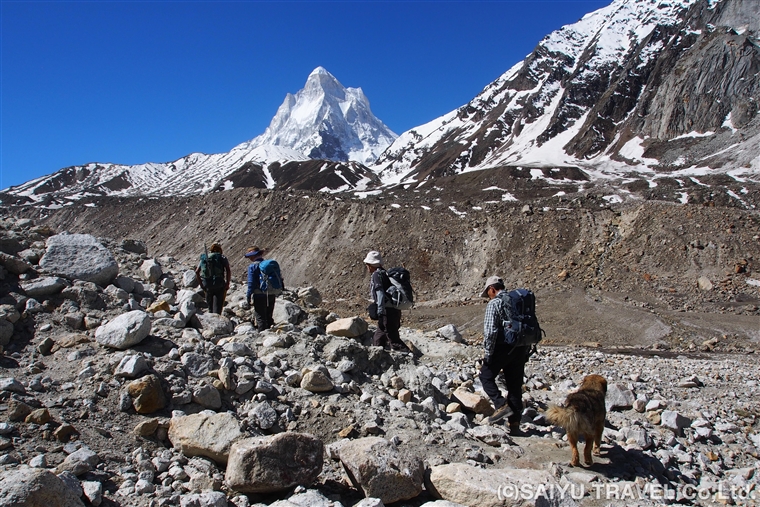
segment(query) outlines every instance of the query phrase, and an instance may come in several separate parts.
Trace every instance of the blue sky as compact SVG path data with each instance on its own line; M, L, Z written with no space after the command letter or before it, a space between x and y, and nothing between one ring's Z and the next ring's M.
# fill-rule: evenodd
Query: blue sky
M1 34L0 67L0 190L70 166L94 162L129 164L172 161L193 152L221 153L264 132L286 94L299 91L314 68L322 65L346 87L361 87L370 101L373 113L398 134L441 116L468 102L491 82L530 53L543 36L607 4L611 0L449 1L20 1L0 0Z

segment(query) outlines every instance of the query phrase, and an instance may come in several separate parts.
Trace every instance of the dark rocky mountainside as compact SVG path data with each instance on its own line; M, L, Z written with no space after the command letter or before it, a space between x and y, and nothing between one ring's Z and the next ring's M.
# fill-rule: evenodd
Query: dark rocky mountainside
M756 166L759 137L760 58L758 9L755 0L694 1L688 9L678 2L618 1L546 37L526 59L484 89L477 97L451 114L401 136L378 161L386 174L395 174L407 181L454 174L467 169L503 166L556 167L581 165L588 171L610 170L609 174L640 180L653 177L650 170L663 174L699 167L741 172Z

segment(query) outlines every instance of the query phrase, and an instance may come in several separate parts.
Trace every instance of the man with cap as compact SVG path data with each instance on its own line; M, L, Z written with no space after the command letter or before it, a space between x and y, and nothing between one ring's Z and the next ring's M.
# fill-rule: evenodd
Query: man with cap
M390 288L391 282L383 267L382 255L377 251L369 251L363 262L371 275L370 284L370 298L377 304L378 327L373 336L373 345L398 351L409 351L408 347L400 338L401 310L391 307L385 307L387 297L386 290Z
M522 389L525 365L529 357L530 347L515 347L506 343L503 324L503 319L510 314L506 301L500 297L505 288L503 280L497 276L492 276L487 279L485 287L480 296L489 298L484 317L484 357L479 377L484 390L494 404L495 412L488 419L488 423L493 424L507 417L511 434L519 434L520 430L519 426L523 408L522 399ZM500 372L504 372L504 378L507 390L507 398L503 397L501 391L495 381Z
M276 294L272 293L264 293L260 288L260 265L264 258L263 256L266 251L254 245L243 255L251 261L247 271L247 277L248 287L246 297L247 302L253 306L255 323L259 332L271 328L273 324L273 315L276 298Z

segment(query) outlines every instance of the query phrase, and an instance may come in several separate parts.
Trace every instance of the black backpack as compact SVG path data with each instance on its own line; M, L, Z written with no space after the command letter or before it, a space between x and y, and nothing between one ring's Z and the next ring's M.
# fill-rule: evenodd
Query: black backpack
M516 289L509 292L503 291L498 296L504 303L503 307L508 315L502 315L502 320L504 332L504 343L515 347L535 345L540 342L543 336L543 332L540 327L535 312L535 295L529 289Z
M414 304L414 296L412 286L410 280L410 275L409 271L402 267L396 267L385 271L391 285L386 289L388 300L384 306L395 308L401 310L411 309Z
M222 254L217 252L213 252L210 254L201 254L200 263L200 273L204 281L204 285L209 289L218 289L225 286L225 275L224 258Z

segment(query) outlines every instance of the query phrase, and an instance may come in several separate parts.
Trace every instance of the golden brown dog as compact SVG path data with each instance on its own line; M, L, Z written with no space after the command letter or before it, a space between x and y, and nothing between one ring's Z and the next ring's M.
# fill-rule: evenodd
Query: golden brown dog
M604 427L606 412L605 400L607 389L607 381L602 376L593 374L585 377L579 389L575 392L568 395L563 406L551 405L545 413L548 422L565 428L572 451L571 466L580 466L577 444L580 435L585 439L584 460L587 465L593 464L591 453L593 444L594 455L599 455L601 439Z

